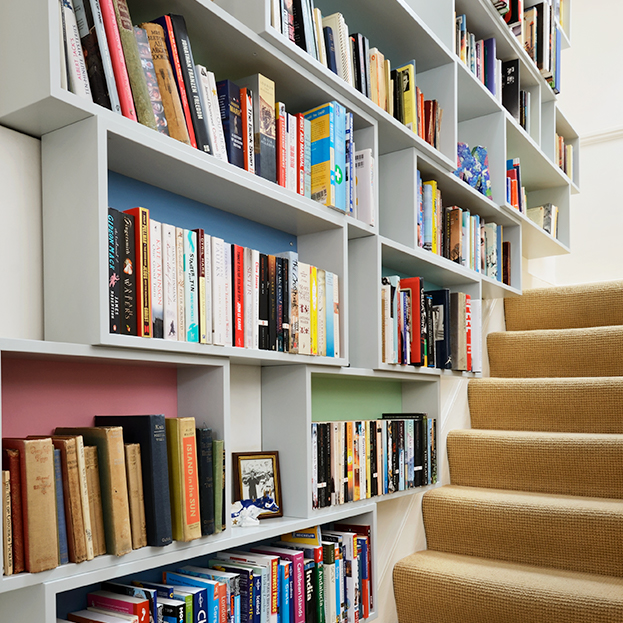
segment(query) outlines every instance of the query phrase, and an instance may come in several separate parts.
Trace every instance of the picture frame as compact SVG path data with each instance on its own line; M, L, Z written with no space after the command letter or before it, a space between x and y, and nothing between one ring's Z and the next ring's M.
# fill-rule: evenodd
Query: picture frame
M259 519L283 516L283 512L281 496L281 488L278 451L259 451L257 452L240 452L232 453L232 459L234 490L234 501L251 500L260 499L264 496L271 497L278 509L273 511L266 510L259 515Z

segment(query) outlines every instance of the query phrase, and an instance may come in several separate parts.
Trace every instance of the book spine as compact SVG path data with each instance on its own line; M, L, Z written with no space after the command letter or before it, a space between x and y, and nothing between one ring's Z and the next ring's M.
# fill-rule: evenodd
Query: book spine
M176 248L175 227L164 222L162 225L162 248L163 252L162 265L163 301L163 334L165 339L172 340L178 340L177 305L177 281Z
M225 343L225 322L224 318L225 310L225 279L224 272L225 268L224 259L224 241L220 238L213 236L211 238L212 264L212 294L213 314L212 318L213 322L213 344L223 346Z
M316 281L317 285L317 356L327 356L326 316L326 271L317 268L316 273L317 277Z
M186 331L186 341L195 343L199 341L199 326L198 293L197 256L197 235L195 231L188 230L184 230L184 300Z
M256 172L262 177L273 182L277 182L276 155L276 129L275 106L275 83L263 75L259 74L256 88L253 92L254 96L254 114L256 165Z
M198 339L199 343L208 343L207 336L207 315L205 303L206 303L206 263L205 256L206 254L204 229L197 229L193 231L196 235L196 261L197 283L197 298L198 320Z
M253 254L253 250L249 248L243 248L244 264L244 344L245 348L254 348L253 343L254 307L253 303L254 289L254 277Z
M232 267L233 287L232 294L233 310L234 346L241 348L245 348L245 328L244 305L244 289L245 285L244 264L244 247L232 244Z
M233 346L233 317L232 266L231 243L224 242L223 246L224 250L224 269L223 273L224 277L224 303L223 312L224 326L225 346Z
M89 499L89 506L92 528L94 556L98 556L106 553L101 492L99 478L99 470L97 454L97 448L94 446L85 446L84 448L87 477L87 484Z
M205 297L203 303L205 311L205 320L206 340L208 344L212 344L213 340L213 310L212 287L212 264L211 241L211 236L204 233L204 248L205 270Z
M278 102L275 104L276 124L276 180L279 185L283 187L287 187L287 154L288 150L287 139L287 113L285 109L285 104Z
M176 271L176 280L177 318L177 341L186 341L186 323L185 300L185 282L184 237L184 228L175 227L175 234Z
M16 574L24 571L24 531L22 507L21 477L19 461L19 451L14 449L5 449L6 463L9 473L9 490L10 494L12 546L13 572Z
M268 255L268 269L267 273L268 281L268 350L277 351L277 281L276 258L274 255Z
M92 560L94 557L93 536L91 519L90 515L89 498L88 490L86 466L83 440L81 436L76 436L76 452L80 492L80 497L84 530L85 534L86 548L86 554L87 560Z
M310 278L311 272L309 264L298 262L298 290L299 312L298 318L299 338L299 354L311 354L311 321Z
M310 352L311 355L318 355L318 298L317 275L317 267L311 265L310 270Z
M208 136L212 149L212 154L220 160L227 162L227 156L218 103L218 98L212 95L212 88L217 88L210 83L214 81L214 76L204 66L197 64L195 70L201 103L205 118Z
M197 148L197 141L194 129L189 101L189 97L186 89L178 47L172 21L170 15L166 15L154 21L162 27L172 68L173 73L179 94L189 139L191 146Z
M12 535L11 512L10 472L6 470L2 472L2 487L1 491L2 499L2 539L3 565L2 567L3 575L8 576L13 574L13 540ZM59 522L59 531L61 526Z
M215 533L214 502L214 482L213 478L212 433L211 429L205 428L197 429L197 446L200 499L201 532L203 536L209 535Z
M116 18L131 89L131 94L133 98L139 123L156 130L156 123L147 85L142 67L132 22L126 0L112 0Z
M284 352L284 337L283 316L285 304L284 291L283 258L279 257L275 257L275 276L276 320L276 350L279 352Z
M305 156L306 152L305 139L305 119L302 113L298 113L296 116L297 138L297 176L297 192L301 195L305 195L305 184L306 180L305 175Z
M66 49L68 76L68 85L70 90L75 94L92 102L92 95L90 86L77 23L73 5L70 0L61 0L62 20Z
M120 242L120 238L122 227L122 218L120 212L109 207L108 212L108 267L109 309L109 329L110 333L121 333L121 285L120 269L121 263Z
M135 237L135 219L133 215L122 213L121 222L121 251L120 255L121 267L120 273L122 281L120 298L122 298L121 321L121 333L128 335L137 335L137 323L136 260Z
M253 96L252 92L249 88L243 87L240 91L241 118L242 124L243 149L244 159L244 168L251 173L255 174L255 158L254 135L253 100Z
M298 189L297 151L297 145L298 127L295 115L287 113L286 117L287 133L287 172L286 177L288 190L297 193Z
M240 90L238 86L228 80L216 82L219 102L219 107L229 162L241 168L244 168L244 147L242 131L242 117L240 95Z
M224 465L224 442L221 440L213 440L213 471L214 493L214 506L215 532L219 533L223 531L223 524L221 519L223 510L224 500L223 494L224 480L223 463Z
M143 485L140 460L140 444L124 444L125 454L126 475L128 486L128 494L130 517L132 544L132 549L138 549L147 545Z
M252 329L253 335L251 348L259 349L259 325L260 281L260 255L258 250L252 250L253 289L252 322Z
M164 114L167 124L169 136L186 144L190 144L189 135L184 118L184 114L180 97L175 81L169 57L163 28L160 24L146 22L141 25L146 31L149 44L155 73L157 78Z
M151 218L149 222L150 230L150 265L151 285L152 333L152 337L157 338L164 338L164 307L163 284L163 259L162 236L162 223Z
M136 258L135 265L137 286L136 290L137 332L140 337L152 337L151 304L150 252L149 212L146 208L136 207L125 212L134 216L135 220L134 232L135 236L135 252Z

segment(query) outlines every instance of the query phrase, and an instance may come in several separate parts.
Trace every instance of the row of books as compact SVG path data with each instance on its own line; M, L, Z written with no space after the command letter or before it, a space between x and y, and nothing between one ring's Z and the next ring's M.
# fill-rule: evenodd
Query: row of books
M548 203L542 206L532 208L528 208L526 214L528 218L555 238L558 238L558 228L559 208L551 203Z
M529 133L531 129L531 117L530 112L531 96L530 92L520 88L520 68L518 59L502 62L502 104L521 126Z
M321 508L343 504L436 483L437 479L436 438L436 420L422 413L410 414L383 414L382 419L360 421L312 423L312 508Z
M333 357L340 357L339 277L335 274L299 261L297 253L289 251L275 256L227 242L220 238L206 234L203 229L189 230L150 219L149 209L139 207L123 212L108 208L110 332L189 342Z
M504 15L504 19L513 33L517 38L529 57L534 63L555 93L560 93L560 56L562 40L562 30L560 26L560 0L531 0L527 3L523 0L509 0L508 9Z
M68 63L69 89L82 96L225 161L277 183L295 192L354 215L356 211L355 160L353 116L335 101L299 115L288 114L283 103L275 101L275 82L259 73L236 81L224 80L216 82L214 74L201 65L195 65L184 18L180 15L167 15L133 28L125 0L74 0L75 16L71 0L63 4L65 43L68 56L75 55L74 62ZM369 175L373 168L369 166L359 181L361 216L366 223L373 224L372 193ZM371 150L364 150L363 158L371 159Z
M574 146L571 144L566 144L563 136L556 134L555 137L555 154L554 161L572 181L573 180L574 172L573 164L574 150Z
M526 190L522 183L520 158L507 159L506 188L506 200L508 204L525 215L527 208L527 197Z
M416 62L412 60L402 66L392 69L390 60L376 47L370 47L369 39L361 33L349 34L349 29L342 14L338 12L323 18L320 9L314 7L313 0L297 0L293 2L283 2L272 0L272 25L287 38L299 46L314 58L437 149L443 111L436 100L424 100L424 95L416 84Z
M481 301L461 292L451 292L447 289L424 290L424 280L420 277L402 278L398 276L382 277L381 291L382 321L381 341L382 345L382 359L383 363L477 372L482 372L481 322Z
M421 183L421 173L417 170L418 202L417 216L418 230L418 246L493 278L503 281L503 271L498 270L498 258L502 258L502 227L492 222L485 223L484 218L465 209L455 206L443 207L441 191L434 180ZM498 250L495 254L488 248L495 244Z
M496 57L496 38L476 39L475 35L467 30L467 18L464 13L455 18L455 52L460 59L476 77L499 101L501 97L502 75L502 61Z
M184 565L162 573L161 582L147 581L139 577L128 582L107 581L101 584L100 589L86 594L85 609L68 613L68 620L78 623L164 622L171 623L344 623L367 619L373 607L371 584L372 564L372 547L371 526L336 523L331 530L314 527L308 531L285 534L274 543L212 553L202 566Z
M6 438L2 440L4 470L2 480L4 573L39 572L70 562L79 563L104 554L120 556L145 546L166 546L174 540L188 541L221 531L225 528L225 456L223 442L214 438L209 427L195 428L195 418L166 418L162 415L95 416L95 427L57 427L52 437Z

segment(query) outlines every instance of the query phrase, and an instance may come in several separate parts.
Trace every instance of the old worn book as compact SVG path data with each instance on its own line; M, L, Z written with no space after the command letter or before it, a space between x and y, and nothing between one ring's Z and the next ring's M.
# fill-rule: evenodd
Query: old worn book
M147 545L147 541L145 515L145 508L143 492L140 446L137 442L130 444L125 444L126 472L128 484L128 492L133 549L138 549Z
M67 539L69 562L81 562L87 559L86 535L83 516L80 477L78 462L77 440L75 436L53 436L52 440L54 447L60 451L61 459L61 470L64 493L65 514L67 530Z
M86 544L87 560L92 560L94 556L93 543L88 493L87 478L84 450L84 445L82 437L79 434L76 438L76 450L80 491L81 504Z
M196 450L195 419L192 417L166 418L167 447L169 459L169 487L171 502L173 539L181 541L190 541L201 536L200 508L198 484Z
M58 533L57 529L53 446L50 438L40 439L24 439L4 438L2 447L19 450L22 502L22 513L24 529L24 547L25 569L32 573L54 568L59 565Z
M13 575L13 551L12 536L11 513L10 471L6 470L2 470L2 487L1 491L2 501L2 536L3 558L3 575Z
M125 470L125 458L122 427L56 428L55 434L60 435L82 435L86 444L97 446L100 470L100 481L107 553L119 556L132 551L132 546L127 487L127 480Z
M89 506L93 539L94 556L102 555L106 553L106 547L103 517L102 502L99 475L99 468L97 450L97 446L85 446L84 448L87 479Z
M147 84L143 71L136 38L134 33L133 26L126 0L113 0L114 7L126 65L137 115L140 123L155 130L157 129L151 101Z
M3 458L3 465L4 469L9 471L11 506L11 523L13 550L13 573L20 573L24 571L24 553L23 530L22 508L21 491L21 481L19 459L19 451L12 449L4 449Z
M151 50L152 58L158 82L162 102L170 136L186 144L190 144L189 138L179 93L175 81L162 27L158 24L146 22L139 25L146 31Z

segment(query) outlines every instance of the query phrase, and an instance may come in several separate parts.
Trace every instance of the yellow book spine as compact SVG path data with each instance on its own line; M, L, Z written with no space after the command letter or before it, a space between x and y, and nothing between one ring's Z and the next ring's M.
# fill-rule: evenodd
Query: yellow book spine
M397 69L397 73L399 73L402 80L403 102L403 123L417 135L417 111L416 100L415 73L413 65L409 64Z

